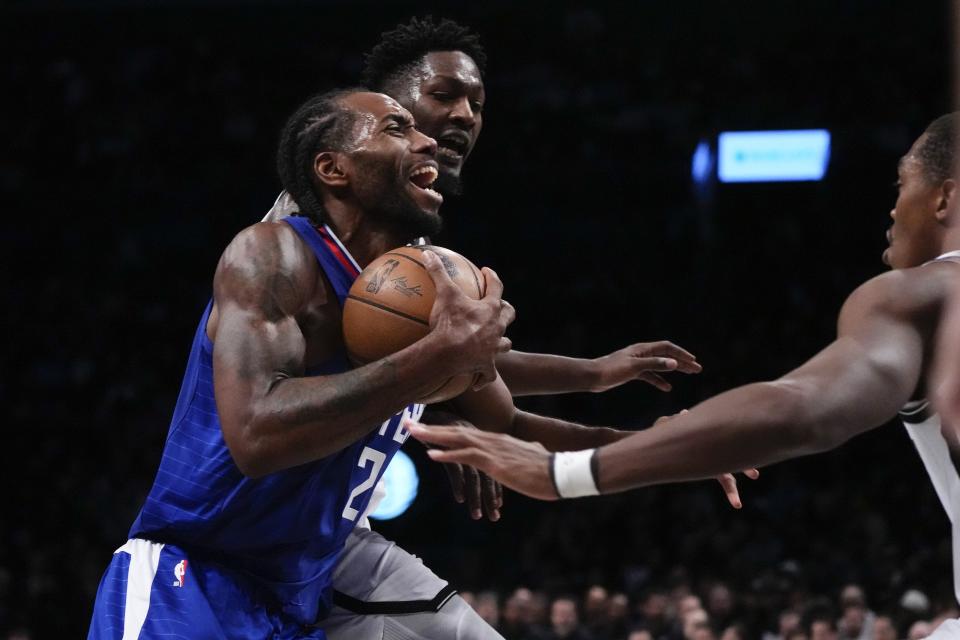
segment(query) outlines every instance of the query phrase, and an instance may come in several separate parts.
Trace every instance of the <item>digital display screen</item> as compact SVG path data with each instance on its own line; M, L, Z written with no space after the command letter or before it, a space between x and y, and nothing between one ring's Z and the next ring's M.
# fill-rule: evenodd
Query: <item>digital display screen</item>
M831 138L829 131L822 129L806 130L755 131L723 132L718 136L718 177L721 182L817 181L823 179L829 162Z

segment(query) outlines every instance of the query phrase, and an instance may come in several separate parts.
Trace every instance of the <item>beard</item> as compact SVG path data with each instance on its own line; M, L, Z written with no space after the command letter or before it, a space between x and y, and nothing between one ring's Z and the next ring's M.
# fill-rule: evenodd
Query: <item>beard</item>
M402 183L398 189L382 199L376 207L370 210L370 214L386 226L394 230L399 234L412 239L424 236L433 236L438 234L442 228L442 219L439 213L431 213L420 208L405 191Z
M442 219L439 214L423 210L409 193L408 180L397 176L393 166L363 161L362 172L364 178L356 192L358 198L367 215L383 226L403 237L412 238L436 235L442 229Z
M442 164L437 178L432 187L446 197L450 196L455 197L462 195L463 189L463 182L460 175L456 175L444 170Z

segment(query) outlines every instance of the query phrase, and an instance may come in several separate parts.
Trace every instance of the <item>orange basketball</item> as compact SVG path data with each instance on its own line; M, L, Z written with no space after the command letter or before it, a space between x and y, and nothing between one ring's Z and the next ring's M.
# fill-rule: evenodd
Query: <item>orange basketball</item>
M442 247L421 245L402 247L388 252L371 262L360 274L351 288L343 310L343 333L348 355L354 364L361 365L380 359L405 348L425 336L429 331L429 320L436 292L433 281L424 264L422 252L429 249L438 255L447 273L465 294L474 299L480 299L485 294L485 282L482 274L470 261L458 254ZM471 387L479 374L460 374L449 379L425 397L416 400L422 403L436 403L455 397Z

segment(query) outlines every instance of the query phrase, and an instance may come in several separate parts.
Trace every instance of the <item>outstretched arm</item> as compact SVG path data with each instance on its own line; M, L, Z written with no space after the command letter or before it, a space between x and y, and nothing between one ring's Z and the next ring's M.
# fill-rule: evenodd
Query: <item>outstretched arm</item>
M749 385L729 391L705 402L665 425L658 425L597 450L595 482L601 493L610 493L651 484L700 479L737 469L759 466L836 447L853 436L888 421L917 388L923 364L924 347L934 324L937 294L924 291L924 280L894 271L872 280L850 295L840 315L838 338L810 361L776 381ZM506 485L530 496L552 500L558 496L550 476L550 455L541 445L517 442L496 434L471 434L452 429L414 427L413 436L450 448L430 454L435 460L454 460L478 467Z
M514 437L527 443L531 443L546 455L550 452L559 452L598 447L630 438L635 432L603 427L590 427L550 417L542 416L517 409L506 387L500 379L481 390L464 394L454 399L451 403L458 413L475 426L488 432L484 434L476 429L469 429L476 438L490 437L494 444L499 437ZM734 475L727 473L720 473L715 475L731 505L735 508L742 507ZM493 456L503 455L505 460L510 460L511 452L508 445L503 451L494 446L490 451ZM433 450L427 453L436 460L445 461L452 452ZM754 469L749 469L744 473L753 480L760 474ZM661 418L657 424L672 422L672 418ZM450 461L463 462L456 457L451 457ZM435 441L442 446L447 446L445 442ZM430 438L420 438L430 442Z
M499 297L502 286L488 279L488 297L473 304L457 292L436 259L428 259L428 267L438 286L438 300L431 318L431 332L422 340L387 358L342 374L305 377L307 343L297 319L311 305L335 304L313 256L288 225L262 222L240 233L228 247L218 266L214 282L215 311L208 329L214 339L213 365L216 402L226 444L242 473L255 477L315 460L345 447L406 406L412 399L424 396L459 369L482 371L485 350L491 374L495 352L510 346L502 341L502 333L512 316L512 309L502 310ZM339 348L338 330L329 332L335 336L311 346L331 353ZM471 336L464 342L456 335L472 324ZM449 316L462 313L472 316L455 325ZM330 318L331 327L338 327L336 316Z
M678 371L686 374L699 373L702 369L694 355L667 341L649 343L637 343L604 356L592 359L573 358L555 355L511 351L498 355L497 368L513 396L561 394L575 392L602 392L634 380L644 381L663 391L669 391L672 387L658 372Z

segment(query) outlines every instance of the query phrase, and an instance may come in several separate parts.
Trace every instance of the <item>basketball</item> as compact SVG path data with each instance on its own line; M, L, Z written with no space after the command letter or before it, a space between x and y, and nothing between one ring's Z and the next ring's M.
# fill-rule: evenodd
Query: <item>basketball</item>
M422 252L428 249L436 253L453 282L468 296L478 300L485 294L485 282L482 274L469 260L450 250L435 246L404 246L390 251L374 260L361 272L351 288L343 310L343 334L348 356L355 365L362 365L380 359L411 345L429 332L429 320L436 292L433 281L424 264ZM479 374L460 374L449 379L418 402L426 404L441 402L459 395L471 387Z

